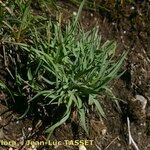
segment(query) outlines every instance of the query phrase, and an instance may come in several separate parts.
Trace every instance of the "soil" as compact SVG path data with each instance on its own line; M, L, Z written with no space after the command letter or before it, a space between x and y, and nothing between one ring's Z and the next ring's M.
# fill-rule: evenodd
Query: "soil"
M99 27L102 39L106 40L108 39L117 41L117 45L118 43L116 58L121 55L123 51L129 51L124 65L122 69L124 73L120 78L111 83L111 87L116 97L121 100L119 101L121 112L108 96L100 97L106 113L106 118L99 119L94 113L89 116L91 126L90 131L90 135L87 137L74 121L73 124L67 123L57 129L51 139L60 141L69 140L81 139L94 140L94 144L91 146L86 146L87 150L131 150L137 149L133 144L129 145L129 128L127 122L127 118L129 119L130 129L132 137L139 149L140 150L150 150L150 66L150 45L149 32L150 34L149 12L150 8L149 1L140 1L135 4L130 4L124 3L117 6L104 2L100 1L98 5L102 5L110 10L108 11L93 7L92 11L87 8L83 9L81 17L81 22L85 29L89 30L91 28L95 26ZM31 119L27 118L17 121L15 117L19 115L15 111L9 110L4 104L7 97L1 90L0 95L1 102L0 109L0 139L4 139L7 141L13 140L18 142L15 146L11 145L0 146L0 150L4 150L11 147L15 149L27 149L31 148L34 149L34 147L20 146L19 143L29 140L35 140L40 141L45 140L46 137L43 131L44 127L40 119ZM77 12L77 6L73 3L65 1L59 1L58 4L61 9L63 21L66 22L74 12ZM8 73L3 63L3 53L0 54L0 79L9 84ZM55 146L47 147L41 146L36 149L43 150L74 150L79 148L75 146L68 145L66 146Z

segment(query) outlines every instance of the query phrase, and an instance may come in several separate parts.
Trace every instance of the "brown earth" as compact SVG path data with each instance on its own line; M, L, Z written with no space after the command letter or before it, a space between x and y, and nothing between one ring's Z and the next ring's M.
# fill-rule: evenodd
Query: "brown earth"
M121 113L109 97L100 97L106 113L106 119L103 118L99 119L94 113L89 116L91 125L90 134L88 138L77 125L76 123L67 123L56 130L51 140L66 140L85 139L94 140L94 145L86 147L89 150L132 150L136 149L133 144L129 145L129 138L127 122L127 116L130 121L130 129L132 137L140 150L150 150L150 66L150 45L149 32L150 34L149 12L150 8L149 1L144 1L132 5L130 4L126 4L122 5L118 8L107 3L102 4L107 7L109 11L95 9L95 10L84 9L81 16L82 25L88 30L94 26L98 26L103 40L112 39L117 41L118 45L116 57L117 57L124 51L128 51L128 55L122 70L126 70L124 74L117 80L112 83L112 89L116 97L123 101L120 101ZM45 140L45 136L43 133L43 128L41 120L26 119L19 121L15 120L17 114L12 111L4 112L8 109L4 105L4 99L8 98L2 91L0 94L1 103L0 108L0 139L13 140L18 141L23 141L29 139L33 140L34 139L38 141ZM77 7L73 4L66 1L60 1L58 4L61 9L63 21L66 22L73 13L77 11ZM78 147L66 145L68 146L48 147L40 147L37 149L46 150L54 149L59 150L73 150L78 149ZM3 53L0 56L0 80L7 80L7 71L3 66ZM13 148L20 149L27 149L27 147L17 145ZM9 148L11 146L1 146L0 149L4 150Z

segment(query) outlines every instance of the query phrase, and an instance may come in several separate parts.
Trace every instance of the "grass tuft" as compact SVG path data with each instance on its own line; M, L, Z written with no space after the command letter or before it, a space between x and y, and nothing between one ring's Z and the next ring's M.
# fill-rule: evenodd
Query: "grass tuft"
M90 106L94 106L99 114L105 118L105 114L101 102L98 96L107 92L111 93L108 86L111 81L118 77L118 72L127 54L123 53L119 60L115 61L114 57L116 48L116 42L107 40L105 43L102 43L98 28L94 28L89 31L85 31L83 27L79 23L79 17L83 7L85 0L82 1L77 16L63 28L60 20L56 21L49 20L44 16L34 16L31 12L31 0L26 3L15 1L10 9L15 15L15 17L10 14L2 14L7 17L1 21L2 31L5 30L8 32L3 33L2 41L7 48L7 54L11 54L8 48L12 47L16 54L24 53L22 58L26 57L25 61L22 61L21 56L19 55L20 61L16 58L14 61L15 71L12 73L14 77L14 84L16 88L15 91L10 92L13 97L22 95L26 97L27 108L20 118L20 119L24 117L32 111L34 105L40 108L42 107L47 112L42 114L43 115L48 113L49 108L53 108L54 110L63 109L59 117L55 114L56 121L46 128L46 133L49 133L48 139L55 129L71 118L74 112L77 112L77 117L81 126L88 135L88 114ZM19 12L15 13L15 7L18 7ZM1 6L2 9L6 11L6 7ZM25 62L22 67L19 63L23 63ZM9 34L11 38L7 38ZM0 84L4 88L4 84Z

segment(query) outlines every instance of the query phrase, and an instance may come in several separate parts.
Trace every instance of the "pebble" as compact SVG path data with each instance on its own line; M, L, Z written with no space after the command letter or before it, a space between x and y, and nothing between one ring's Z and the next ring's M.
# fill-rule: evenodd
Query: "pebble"
M137 95L135 96L136 100L137 100L141 102L142 107L143 111L145 109L147 104L147 100L141 95Z
M113 22L112 25L115 25L117 23Z
M93 13L89 14L92 16L90 17L93 17Z
M119 143L116 145L119 147L121 147L121 144Z
M34 149L35 149L35 145L32 145L31 148Z
M136 8L133 6L132 5L131 10L134 10Z
M145 122L143 123L141 123L140 126L144 126L145 128L146 124Z
M104 129L102 131L102 135L105 135L107 131L108 130Z
M19 121L16 121L16 124L19 124Z
M139 132L138 135L142 135L142 132Z
M28 131L32 131L32 127L28 127Z
M87 150L85 146L83 145L79 145L79 150Z
M74 11L73 14L75 17L77 14L77 12Z

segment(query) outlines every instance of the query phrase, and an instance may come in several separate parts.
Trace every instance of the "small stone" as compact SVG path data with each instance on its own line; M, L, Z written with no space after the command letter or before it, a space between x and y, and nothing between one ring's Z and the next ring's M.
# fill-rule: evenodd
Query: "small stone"
M121 147L121 144L119 143L116 145L119 147Z
M142 132L139 132L138 135L142 135Z
M141 95L137 95L135 96L136 100L140 101L140 102L142 106L143 111L145 109L147 104L147 100Z
M77 14L77 12L74 11L73 14L75 17Z
M102 135L105 135L107 131L108 130L104 129L102 131Z
M131 10L134 10L136 8L133 6L132 5Z
M22 135L20 138L21 141L25 139L24 138Z
M16 124L19 124L19 121L16 121Z
M32 127L30 127L29 126L28 131L32 131Z
M79 150L87 150L85 146L83 145L79 145Z
M34 149L35 147L35 145L32 145L31 148Z
M115 25L115 22L113 22L112 25Z
M59 146L60 145L54 145L54 149L57 149Z
M12 150L14 149L10 147L8 150Z

